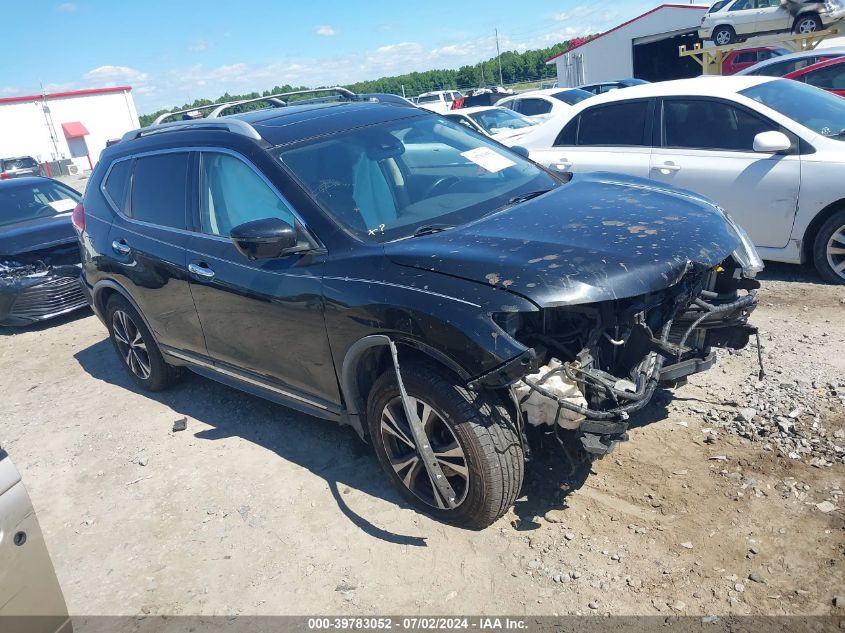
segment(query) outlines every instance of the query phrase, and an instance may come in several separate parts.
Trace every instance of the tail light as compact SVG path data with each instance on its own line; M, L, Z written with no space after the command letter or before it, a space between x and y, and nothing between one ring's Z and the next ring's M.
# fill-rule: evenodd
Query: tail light
M85 213L83 203L79 202L73 210L72 215L72 223L78 231L83 232L85 229L86 222L85 221Z
M6 180L10 178L9 174L7 172L3 171L4 172L0 172L0 180Z

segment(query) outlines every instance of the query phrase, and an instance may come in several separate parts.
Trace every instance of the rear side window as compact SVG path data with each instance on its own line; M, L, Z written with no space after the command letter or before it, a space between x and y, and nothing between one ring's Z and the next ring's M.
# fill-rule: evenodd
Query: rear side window
M561 131L554 143L554 146L572 146L576 145L577 133L579 118L581 117L576 117L569 122Z
M126 214L126 200L129 182L129 177L131 165L131 160L123 160L113 164L104 184L104 188L112 204L122 213Z
M581 113L577 139L577 145L632 146L645 146L645 126L648 108L648 101L636 101L611 104L592 108Z
M798 79L810 85L827 90L845 90L845 64L837 64L808 73Z
M189 154L179 152L147 156L136 159L133 171L130 214L134 219L171 228L186 229L187 182Z
M552 104L544 100L539 99L528 98L519 101L519 112L527 116L541 115L551 113Z
M663 107L664 146L675 148L742 151L753 152L753 138L759 133L779 129L745 110L723 102L704 100L677 100L665 100Z

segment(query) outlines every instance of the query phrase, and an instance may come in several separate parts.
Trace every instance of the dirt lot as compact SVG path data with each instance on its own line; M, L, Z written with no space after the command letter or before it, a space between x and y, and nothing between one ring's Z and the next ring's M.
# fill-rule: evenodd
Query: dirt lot
M387 483L374 458L349 429L301 415L192 375L173 391L151 396L137 391L122 370L99 321L89 313L28 331L0 330L0 441L21 471L34 502L72 614L306 614L310 613L543 614L608 613L619 614L828 614L834 597L845 593L841 458L810 465L811 452L791 458L777 451L777 442L744 439L724 428L750 400L762 411L785 391L802 402L801 412L784 422L804 425L818 447L845 426L845 288L820 285L797 269L784 266L769 270L755 320L762 329L768 377L758 383L755 350L722 357L718 367L678 389L673 403L658 402L643 414L628 443L594 467L584 484L564 491L567 472L556 453L530 463L523 495L514 511L484 532L470 532L440 524L409 509ZM172 433L173 421L186 416L188 431Z

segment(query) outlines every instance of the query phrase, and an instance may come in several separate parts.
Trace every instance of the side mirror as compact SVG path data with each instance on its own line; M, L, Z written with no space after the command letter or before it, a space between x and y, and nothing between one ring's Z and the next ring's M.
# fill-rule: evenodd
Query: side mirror
M511 150L516 153L525 158L529 158L529 150L522 146L517 145L511 147Z
M230 237L239 252L251 260L276 258L294 252L299 244L297 229L281 219L275 218L266 218L241 224L233 228L230 233Z
M755 152L766 153L776 153L788 151L792 147L792 143L787 135L779 131L768 131L757 134L754 138L753 143L753 148Z

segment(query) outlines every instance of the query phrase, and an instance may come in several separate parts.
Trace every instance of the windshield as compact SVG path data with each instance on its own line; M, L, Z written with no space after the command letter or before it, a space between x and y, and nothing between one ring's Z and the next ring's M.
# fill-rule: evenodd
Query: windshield
M781 79L764 83L744 90L739 93L752 99L794 120L804 126L822 135L845 140L845 99L834 94L799 82L785 79Z
M9 225L28 220L41 217L53 216L62 213L70 213L80 200L80 196L70 189L56 183L45 180L34 185L8 186L0 188L0 226Z
M342 225L365 242L378 243L411 236L420 228L434 224L454 226L475 220L508 204L511 199L532 192L548 190L560 184L552 176L529 161L463 126L441 118L426 116L400 120L362 128L325 138L310 140L280 153L280 159L319 204Z
M494 134L509 130L525 128L530 127L536 123L522 115L511 110L503 108L495 108L497 109L485 110L467 115L472 119L489 134Z
M569 105L573 105L593 96L595 96L592 93L585 90L577 89L573 89L553 94L552 97L561 101Z

